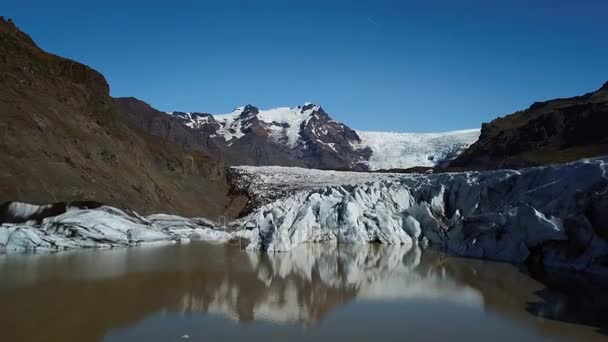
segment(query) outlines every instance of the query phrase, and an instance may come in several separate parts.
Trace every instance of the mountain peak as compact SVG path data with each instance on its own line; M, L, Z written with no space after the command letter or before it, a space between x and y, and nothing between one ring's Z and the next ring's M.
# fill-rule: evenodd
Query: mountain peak
M603 86L598 90L602 91L608 91L608 81L606 82L605 82Z
M246 115L251 114L257 115L262 114L266 112L278 112L276 111L285 112L289 112L293 115L294 114L304 114L304 112L312 110L313 111L322 111L322 107L320 105L309 102L305 102L303 105L299 105L295 107L275 107L268 109L260 110L259 107L249 104L243 106L239 106L233 109L233 110L230 114ZM225 115L223 114L216 114L219 115ZM305 114L310 114L309 112Z
M319 105L317 105L313 103L309 102L305 102L303 106L301 106L303 112L304 111L314 109L316 106L318 110L319 109L322 107ZM299 105L298 107L300 107Z
M250 104L246 104L248 105L236 107L232 112L231 114L238 114L238 116L247 116L251 114L255 115L259 113L259 109L255 106Z
M15 24L12 19L0 16L0 38L2 38L4 44L8 46L7 43L11 43L13 48L15 47L15 44L24 44L34 48L37 50L39 49L31 37L27 34L19 29Z
M255 112L255 113L259 112L259 109L257 107L250 104L248 104L241 108L243 108L243 112Z

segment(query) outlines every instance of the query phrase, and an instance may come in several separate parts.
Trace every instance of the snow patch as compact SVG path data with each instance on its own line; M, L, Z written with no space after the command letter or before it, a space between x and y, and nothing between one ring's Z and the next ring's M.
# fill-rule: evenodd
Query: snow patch
M237 107L233 112L226 114L217 115L213 115L214 119L220 124L220 128L214 136L219 136L223 137L226 142L230 141L233 139L239 139L245 135L242 131L242 124L241 115L244 111L244 107Z
M282 107L265 110L260 110L256 115L259 120L263 123L273 141L280 144L285 144L290 148L296 147L300 139L300 130L303 124L305 125L315 111L319 110L320 106L313 106L309 104L302 107ZM222 137L227 141L240 138L244 136L243 129L249 128L246 122L251 119L242 115L246 107L238 107L233 112L226 114L214 114L213 118L220 124L220 128L214 136L218 136Z
M306 110L301 107L290 108L288 107L284 107L260 111L258 115L259 119L269 125L266 126L270 131L271 138L276 142L285 142L289 148L294 148L300 139L300 131L303 123L305 125L310 120L311 116L320 107L316 106ZM278 123L278 125L272 123Z

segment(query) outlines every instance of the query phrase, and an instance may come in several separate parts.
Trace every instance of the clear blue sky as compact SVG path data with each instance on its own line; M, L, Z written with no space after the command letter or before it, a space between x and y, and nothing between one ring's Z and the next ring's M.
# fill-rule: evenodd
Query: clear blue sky
M46 50L87 64L102 72L108 80L113 96L135 96L162 110L203 111L214 113L230 112L236 106L250 103L262 108L297 105L308 101L320 104L335 118L357 129L425 132L479 127L481 122L528 107L533 101L577 95L599 88L608 78L608 0L551 0L337 1L298 0L268 1L49 1L3 0L0 14L11 18Z

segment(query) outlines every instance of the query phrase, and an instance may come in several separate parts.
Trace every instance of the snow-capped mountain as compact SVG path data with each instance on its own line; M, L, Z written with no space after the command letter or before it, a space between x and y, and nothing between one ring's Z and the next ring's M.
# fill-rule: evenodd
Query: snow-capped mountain
M221 158L231 165L270 165L295 166L324 169L368 170L366 163L372 151L361 145L361 140L355 131L343 124L331 119L321 106L307 103L296 107L283 107L266 110L261 110L251 105L239 107L230 113L215 115L196 113L173 112L169 114L180 119L182 123L206 136L216 144Z
M476 129L441 133L396 133L356 131L343 124L332 119L321 106L306 102L303 106L283 107L261 110L251 105L240 107L227 114L218 114L175 112L167 113L177 118L185 125L197 131L215 143L224 160L231 165L266 165L297 166L324 169L369 170L405 168L417 166L434 166L444 161L453 159L478 138L480 130Z

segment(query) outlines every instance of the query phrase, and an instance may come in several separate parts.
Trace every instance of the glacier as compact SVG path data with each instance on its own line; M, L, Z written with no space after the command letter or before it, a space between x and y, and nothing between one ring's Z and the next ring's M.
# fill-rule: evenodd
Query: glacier
M287 251L300 244L310 242L348 243L427 244L457 255L517 263L532 262L546 266L590 271L603 270L608 256L608 177L606 172L608 157L520 170L508 170L420 175L384 175L349 172L331 172L290 168L239 168L250 184L247 190L260 206L240 221L241 229L250 231L248 248L269 251ZM259 175L260 181L251 181L251 173ZM280 197L281 192L289 195Z
M438 133L405 133L389 132L355 131L361 139L360 148L370 147L372 154L366 163L371 170L409 168L418 166L433 167L455 158L469 146L478 140L480 133L480 129L469 129Z
M105 248L162 243L185 243L191 240L242 244L246 249L273 252L289 251L301 244L321 242L332 244L367 244L372 243L429 246L455 255L592 272L605 272L608 258L608 194L607 157L564 164L517 170L431 174L395 174L329 171L282 167L238 167L232 169L234 185L250 198L250 213L223 226L202 218L191 218L162 214L141 216L133 212L105 206L81 209L71 207L59 215L13 223L4 222L0 227L0 248L9 251L48 251L78 248Z

